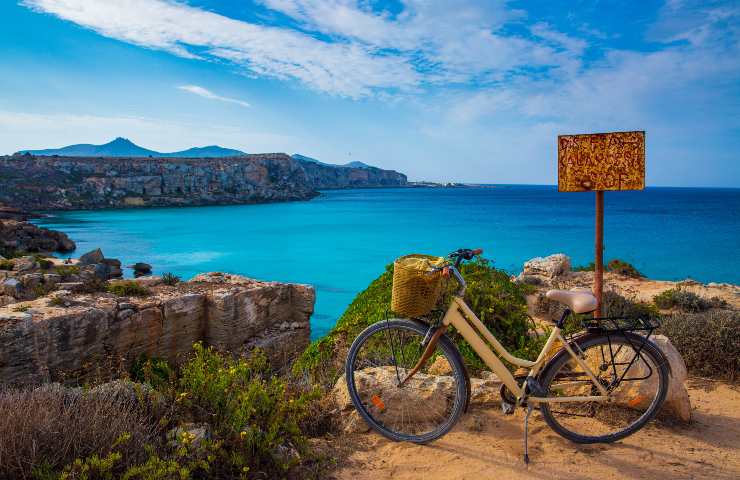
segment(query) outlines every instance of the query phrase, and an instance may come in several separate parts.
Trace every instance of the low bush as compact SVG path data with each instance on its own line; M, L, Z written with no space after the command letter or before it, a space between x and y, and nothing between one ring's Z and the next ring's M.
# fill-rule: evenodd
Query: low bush
M585 265L581 265L572 267L572 271L578 272L587 271L594 271L595 269L595 263L593 262L588 263L590 264Z
M12 261L5 259L1 260L0 261L0 270L4 270L9 271L13 270L14 265Z
M733 381L737 381L740 367L740 312L727 309L718 309L701 313L677 312L664 316L659 333L666 335L681 354L690 372L696 375L718 378Z
M517 356L531 357L540 351L541 341L538 337L530 335L531 321L527 313L526 295L533 290L531 286L512 282L508 274L493 267L487 260L480 259L463 265L461 270L468 284L466 302L504 346ZM307 375L310 381L330 387L341 372L344 357L353 339L366 327L389 316L392 285L393 267L389 265L384 273L376 279L362 292L358 294L330 332L324 337L312 343L294 365L293 372ZM475 371L485 366L463 338L453 331L450 336L459 348L468 367ZM449 288L455 288L454 282L450 282ZM442 315L444 311L437 311L434 315Z
M618 259L614 259L608 262L607 267L608 271L619 274L625 276L635 278L642 278L644 277L634 266L627 262Z
M162 282L166 285L173 286L177 284L181 281L180 277L170 272L167 272L162 275Z
M121 478L130 480L210 478L305 478L317 474L324 465L311 453L304 432L309 424L316 428L316 417L325 416L316 394L273 374L264 355L254 351L250 358L233 358L196 343L191 357L177 370L162 360L140 358L130 373L145 383L119 382L81 389L67 389L55 383L36 390L0 390L0 479L50 479L59 480Z
M36 389L3 389L0 395L0 478L26 479L43 477L42 473L59 472L78 458L95 454L106 456L115 449L120 457L121 466L132 465L144 461L148 455L142 445L147 444L158 446L161 429L158 418L146 409L135 399L127 399L112 392L83 393L77 390L67 390L55 383ZM126 436L132 441L117 445L117 440ZM55 474L45 478L58 478Z
M657 307L661 309L670 309L675 308L687 312L702 312L714 308L722 308L727 306L726 302L718 297L714 297L707 299L689 291L678 288L667 290L654 297L654 302Z
M59 265L54 268L55 273L61 276L63 280L66 280L73 275L79 275L80 271L79 266L75 265Z
M151 293L148 288L132 280L123 280L109 283L106 288L107 291L117 296L147 296Z

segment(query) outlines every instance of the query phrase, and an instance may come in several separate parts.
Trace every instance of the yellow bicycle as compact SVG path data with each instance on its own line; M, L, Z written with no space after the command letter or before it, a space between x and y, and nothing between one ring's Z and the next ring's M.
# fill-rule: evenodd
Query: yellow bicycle
M512 356L464 302L466 283L460 272L461 263L479 254L481 250L461 249L449 254L444 264L430 265L426 274L444 274L456 279L460 287L452 299L440 321L430 323L421 319L403 318L383 320L368 327L353 342L346 361L345 372L350 396L358 412L374 430L393 440L426 443L437 439L449 431L468 407L470 396L470 381L460 353L445 333L450 326L454 327L501 382L502 409L511 414L517 406L526 408L524 435L524 460L528 463L527 444L528 420L533 408L538 408L549 426L563 437L578 443L614 442L636 432L655 416L664 401L668 387L669 367L665 356L649 338L658 323L650 319L604 318L592 317L583 320L583 332L566 339L561 332L569 315L591 313L597 309L596 298L588 291L549 290L546 296L567 306L562 318L554 324L542 350L535 361ZM529 371L527 375L515 376L503 362Z

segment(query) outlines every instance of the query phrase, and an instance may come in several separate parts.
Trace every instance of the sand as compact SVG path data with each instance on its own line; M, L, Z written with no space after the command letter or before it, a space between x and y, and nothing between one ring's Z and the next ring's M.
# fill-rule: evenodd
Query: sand
M370 479L540 479L673 479L740 479L740 387L714 381L693 378L687 383L694 411L692 424L679 424L666 419L655 420L636 434L614 444L579 445L562 438L550 430L537 412L533 413L530 425L530 463L527 467L522 460L523 409L511 416L504 416L496 405L477 408L468 413L448 435L427 446L391 442L374 433L344 435L332 441L342 453L338 469L332 473L333 478L357 480Z

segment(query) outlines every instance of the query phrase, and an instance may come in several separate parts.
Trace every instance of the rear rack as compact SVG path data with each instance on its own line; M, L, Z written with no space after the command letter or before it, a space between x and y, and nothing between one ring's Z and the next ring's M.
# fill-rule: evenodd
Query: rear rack
M648 337L655 329L660 327L660 322L657 318L643 317L636 317L632 318L624 317L598 317L585 319L582 322L583 327L589 332L604 333L634 331L640 331L647 332Z

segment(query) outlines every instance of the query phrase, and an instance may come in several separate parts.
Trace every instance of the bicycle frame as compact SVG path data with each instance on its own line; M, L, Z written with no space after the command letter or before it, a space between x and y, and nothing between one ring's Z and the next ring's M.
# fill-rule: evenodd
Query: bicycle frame
M549 397L527 396L527 401L538 402L576 402L609 401L609 393L586 363L576 354L562 335L559 327L555 326L538 357L534 362L516 357L506 350L469 307L461 296L455 295L442 321L443 329L451 325L462 335L486 364L501 380L512 393L520 400L525 396L526 378L520 386L512 374L499 357L514 365L529 369L528 377L535 377L546 363L548 358L548 353L555 341L560 341L568 353L588 375L592 382L602 395L592 396ZM492 346L493 350L487 345L486 341Z

